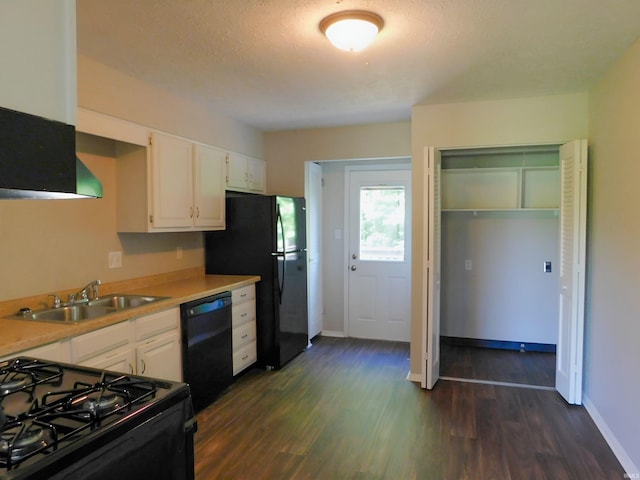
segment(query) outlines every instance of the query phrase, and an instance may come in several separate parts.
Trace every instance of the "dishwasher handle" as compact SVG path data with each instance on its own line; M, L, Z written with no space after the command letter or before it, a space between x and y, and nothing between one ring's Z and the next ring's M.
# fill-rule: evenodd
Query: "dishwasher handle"
M227 293L204 299L199 302L195 305L189 304L185 304L187 318L201 315L219 310L223 308L230 307L232 303L231 295L228 291Z

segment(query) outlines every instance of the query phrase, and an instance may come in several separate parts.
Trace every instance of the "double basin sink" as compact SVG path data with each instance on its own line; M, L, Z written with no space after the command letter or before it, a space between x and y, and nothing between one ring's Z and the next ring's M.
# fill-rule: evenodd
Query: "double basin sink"
M85 320L89 320L112 313L141 306L169 298L163 297L138 295L120 294L115 294L101 297L81 303L62 306L45 310L36 311L26 310L18 313L20 319L29 320L49 321L59 323L73 323Z

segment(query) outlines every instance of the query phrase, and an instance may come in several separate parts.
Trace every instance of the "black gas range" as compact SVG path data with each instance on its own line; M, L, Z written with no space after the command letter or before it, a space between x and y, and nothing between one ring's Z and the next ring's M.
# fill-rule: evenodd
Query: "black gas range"
M188 385L181 383L174 383L30 358L21 357L0 363L0 479L136 479L143 478L166 479L194 479L193 436L197 428Z

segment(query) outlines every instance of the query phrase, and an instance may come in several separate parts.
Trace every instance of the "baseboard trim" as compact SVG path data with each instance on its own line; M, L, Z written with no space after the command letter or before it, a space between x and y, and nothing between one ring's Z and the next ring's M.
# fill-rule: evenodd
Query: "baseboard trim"
M636 466L623 447L613 433L604 419L600 414L595 406L583 392L583 405L600 431L606 441L621 464L623 468L630 478L639 478L636 476L640 475L640 468Z
M438 378L442 380L466 383L482 384L506 387L523 388L550 391L557 391L554 387L543 386L528 384L524 384L508 382L485 380L473 379L457 377L442 376Z
M535 352L556 353L556 344L551 344L528 342L506 341L499 340L481 339L461 337L441 336L441 341L453 345L472 347L477 347L498 349Z
M333 331L323 330L320 334L320 335L328 337L345 338L346 338L346 336L344 332L340 331Z

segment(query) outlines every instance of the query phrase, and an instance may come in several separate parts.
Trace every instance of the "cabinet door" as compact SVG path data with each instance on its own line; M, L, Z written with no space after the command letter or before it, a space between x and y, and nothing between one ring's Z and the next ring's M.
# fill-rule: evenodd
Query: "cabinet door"
M177 331L172 333L155 337L144 343L139 344L136 348L136 362L137 374L149 377L175 381L182 381L181 355L180 340Z
M134 373L133 368L133 352L129 345L121 348L115 349L83 361L80 365L97 369L114 371L126 374L130 374Z
M264 161L259 159L249 157L247 158L248 186L249 190L264 193L266 190L266 166Z
M180 138L154 132L152 136L151 155L152 183L152 206L153 224L155 228L189 227L193 225L194 210L193 205L193 190L192 143Z
M243 155L234 153L229 153L227 159L227 164L226 187L227 189L236 190L234 189L243 190L247 189L247 183L248 179L247 174L247 157Z
M219 227L224 230L225 224L225 184L226 152L210 147L202 145L196 145L194 155L194 202L195 212L194 225L204 227Z

